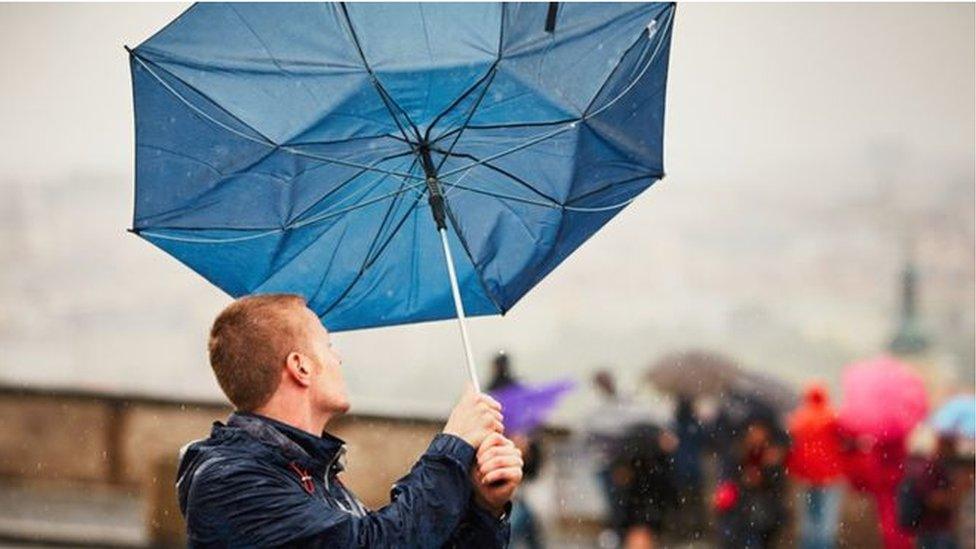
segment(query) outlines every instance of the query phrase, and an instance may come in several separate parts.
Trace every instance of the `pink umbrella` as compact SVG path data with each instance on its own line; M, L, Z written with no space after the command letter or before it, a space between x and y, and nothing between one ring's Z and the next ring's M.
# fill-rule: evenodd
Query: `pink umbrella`
M912 429L926 417L928 409L927 397L923 380L910 366L890 356L884 355L876 358L852 364L846 368L842 379L844 398L839 413L839 419L842 425L855 434L872 436L875 440L895 440L905 438Z

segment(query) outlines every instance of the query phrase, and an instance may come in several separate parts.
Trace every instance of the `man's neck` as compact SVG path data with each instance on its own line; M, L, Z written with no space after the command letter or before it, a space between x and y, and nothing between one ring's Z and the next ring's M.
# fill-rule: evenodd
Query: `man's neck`
M320 436L324 433L325 428L332 418L332 414L316 414L306 408L280 406L270 402L269 404L255 410L254 413L273 419L304 431L316 436Z

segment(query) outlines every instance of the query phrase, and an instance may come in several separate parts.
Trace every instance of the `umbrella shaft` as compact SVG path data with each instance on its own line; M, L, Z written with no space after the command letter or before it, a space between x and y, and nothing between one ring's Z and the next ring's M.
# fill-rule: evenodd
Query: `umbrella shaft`
M474 389L479 392L481 391L477 375L470 342L466 327L466 318L460 292L451 252L449 247L446 228L442 227L438 231L440 235L444 251L445 258L448 270L451 287L465 353L468 371Z

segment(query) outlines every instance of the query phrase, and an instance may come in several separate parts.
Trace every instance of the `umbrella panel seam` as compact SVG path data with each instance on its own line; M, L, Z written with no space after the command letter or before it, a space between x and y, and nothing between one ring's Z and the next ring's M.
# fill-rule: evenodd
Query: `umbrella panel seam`
M415 179L424 179L413 175L395 172L375 168L368 165L306 152L286 145L277 144L266 137L262 135L264 141L238 131L215 119L197 107L155 73L148 65L153 64L160 70L166 73L200 95L256 133L261 135L258 131L239 119L208 96L166 69L134 55L138 62L168 91L181 102L204 119L226 131L253 142L267 147L284 151L299 156L336 164L359 168L379 173Z

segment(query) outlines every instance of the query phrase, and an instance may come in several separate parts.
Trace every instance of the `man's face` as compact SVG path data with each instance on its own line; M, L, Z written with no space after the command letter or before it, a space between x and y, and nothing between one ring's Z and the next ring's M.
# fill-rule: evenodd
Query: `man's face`
M330 335L314 312L306 307L303 311L308 348L314 365L312 374L311 397L316 408L324 412L333 413L345 413L350 407L341 365L342 361L341 356L332 346Z

